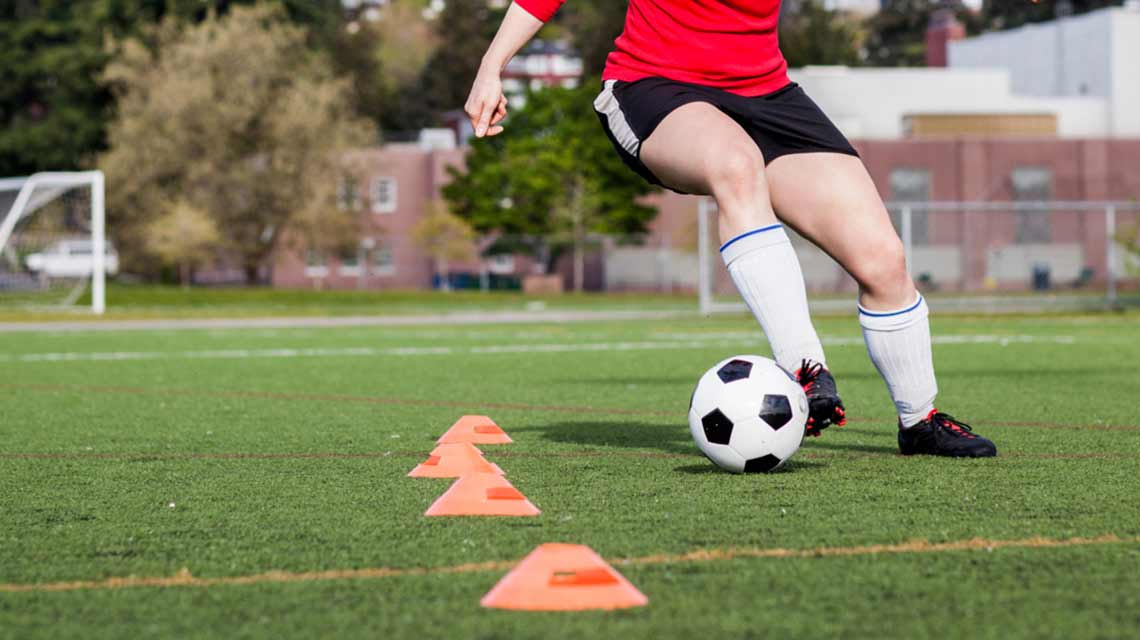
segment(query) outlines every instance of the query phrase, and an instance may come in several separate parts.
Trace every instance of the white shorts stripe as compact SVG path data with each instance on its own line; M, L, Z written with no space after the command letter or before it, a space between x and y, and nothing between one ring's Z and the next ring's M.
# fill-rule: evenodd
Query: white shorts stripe
M629 125L612 90L616 80L609 80L604 83L604 88L594 101L595 110L606 117L610 131L625 151L636 158L639 154L640 141Z

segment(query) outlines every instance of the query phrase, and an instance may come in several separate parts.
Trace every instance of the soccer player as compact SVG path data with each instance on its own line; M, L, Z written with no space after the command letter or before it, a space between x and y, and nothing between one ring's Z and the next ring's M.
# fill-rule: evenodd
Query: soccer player
M899 415L898 441L902 453L965 457L996 456L996 446L960 421L934 408L937 386L933 367L927 305L907 273L903 247L874 185L854 148L799 85L789 81L777 38L780 0L630 0L624 30L607 60L601 92L593 104L604 130L624 162L646 180L681 193L712 195L718 205L722 257L734 283L766 334L777 363L797 375L810 402L809 434L816 435L831 424L845 424L845 411L809 314L802 271L783 225L789 226L836 259L859 284L859 317L869 355L887 385ZM487 51L465 107L478 137L500 133L507 110L500 74L509 60L553 15L565 0L514 0Z

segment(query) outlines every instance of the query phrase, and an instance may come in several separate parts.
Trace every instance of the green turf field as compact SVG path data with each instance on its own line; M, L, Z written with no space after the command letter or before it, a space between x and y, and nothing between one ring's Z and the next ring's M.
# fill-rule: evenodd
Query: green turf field
M1002 456L978 462L898 457L889 400L864 352L854 317L817 322L853 422L806 443L785 471L760 477L717 472L695 451L685 420L689 392L704 368L733 353L767 353L747 317L552 325L0 334L0 637L238 637L509 638L806 637L1119 638L1140 636L1140 316L1134 314L1005 318L936 317L934 325L943 407L997 442ZM651 599L646 608L612 613L534 614L483 610L478 603L510 565L542 542L586 543L604 556ZM450 483L404 477L433 447L434 439L462 413L487 413L514 437L514 444L482 449L543 512L538 518L428 519L420 515Z
M467 290L442 294L437 291L405 290L317 290L244 287L222 288L111 284L107 286L108 309L102 318L90 314L90 291L86 292L72 307L29 306L29 296L0 291L0 322L17 322L62 320L98 322L102 319L165 319L279 317L336 317L484 311L563 310L695 310L698 302L693 295L591 293L564 295L533 295L507 291L482 292Z

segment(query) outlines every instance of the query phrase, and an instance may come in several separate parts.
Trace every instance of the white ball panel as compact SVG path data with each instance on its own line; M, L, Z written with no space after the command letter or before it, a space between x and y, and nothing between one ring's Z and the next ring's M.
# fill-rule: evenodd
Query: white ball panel
M740 456L746 460L762 457L772 452L773 445L778 438L778 433L774 431L758 417L751 417L737 423L733 433L730 445Z
M742 473L745 465L745 459L730 446L711 443L706 438L703 427L701 414L694 410L689 412L689 420L691 433L700 450L716 464L725 469L737 473Z

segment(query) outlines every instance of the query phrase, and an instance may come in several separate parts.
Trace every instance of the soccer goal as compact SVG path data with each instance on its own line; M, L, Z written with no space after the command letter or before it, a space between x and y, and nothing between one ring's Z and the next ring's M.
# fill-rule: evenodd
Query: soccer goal
M1059 201L925 202L887 203L892 221L905 247L909 272L934 308L975 312L1046 311L1105 308L1140 301L1140 261L1134 253L1125 252L1117 230L1134 229L1140 222L1140 202ZM716 203L708 197L698 203L699 264L698 287L701 312L708 313L745 311L719 258ZM829 255L789 230L806 282L813 309L820 311L853 311L858 286Z
M74 307L89 293L91 311L99 315L105 311L105 278L118 272L118 256L105 236L104 175L98 171L83 172L45 172L26 177L0 179L0 298L0 306L19 307Z

